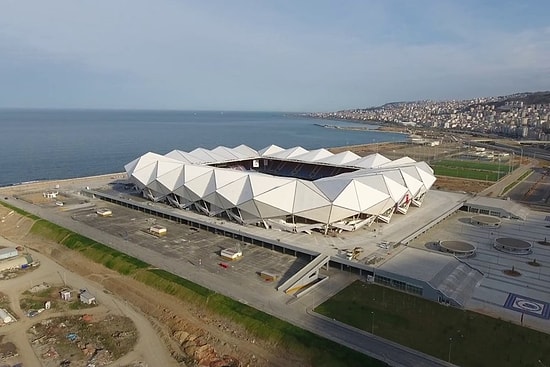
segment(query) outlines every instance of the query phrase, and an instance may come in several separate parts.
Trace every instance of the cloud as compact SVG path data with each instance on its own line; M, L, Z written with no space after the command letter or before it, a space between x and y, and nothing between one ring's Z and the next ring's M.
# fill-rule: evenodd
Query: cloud
M322 1L259 3L255 1L213 2L189 1L72 1L6 1L0 17L0 48L4 57L1 63L10 67L0 71L0 77L21 90L2 102L26 106L60 104L60 106L207 109L324 110L374 105L393 100L434 99L475 96L546 88L549 82L547 61L550 57L550 29L542 16L533 16L530 21L513 22L507 9L523 9L512 3L505 10L482 6L472 1L464 3L424 1L413 4L376 1L366 3ZM496 10L503 19L497 21L489 16ZM55 79L57 88L47 88Z

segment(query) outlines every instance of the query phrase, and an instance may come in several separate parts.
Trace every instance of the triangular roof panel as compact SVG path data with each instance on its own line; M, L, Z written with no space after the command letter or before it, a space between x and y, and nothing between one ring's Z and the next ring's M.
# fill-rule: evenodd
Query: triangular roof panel
M139 181L145 185L147 185L151 182L156 179L157 166L157 162L155 161L151 161L147 166L143 166L133 172L132 176L139 180Z
M270 154L271 157L283 159L290 159L308 152L307 150L299 146L297 147L290 148L273 154Z
M203 198L207 195L215 191L216 188L214 176L211 171L201 176L197 177L190 181L186 181L185 186L186 187L197 195L201 198Z
M416 163L416 161L409 157L405 156L393 161L392 161L379 166L384 168L388 167L394 167L412 163Z
M314 183L329 200L333 200L337 198L340 193L341 193L351 180L350 178L340 179L337 178L338 176L334 177L331 177L318 180L314 182Z
M333 153L332 153L325 149L316 149L303 154L298 155L292 157L293 159L307 162L313 162L326 158L333 156Z
M356 167L367 168L376 168L388 163L392 161L379 153L374 153L376 154L371 154L362 158L360 158L354 161L348 162L348 164Z
M363 213L373 215L377 215L381 214L385 212L389 209L395 206L396 203L390 198L388 197L387 199L383 200L376 204L363 211Z
M201 163L211 163L221 161L225 161L229 160L225 157L215 153L207 149L203 148L197 148L192 151L189 154L199 159Z
M245 157L229 148L224 146L219 146L215 148L210 151L222 157L224 161L237 160L245 158Z
M184 186L182 186L174 190L174 193L180 197L183 198L186 203L193 203L200 200L201 198L200 196L195 193Z
M273 154L281 152L285 150L285 149L280 147L276 145L271 145L269 146L264 148L258 151L258 153L262 156L270 156Z
M293 211L293 207L296 188L296 184L294 180L284 185L279 186L259 195L255 196L254 201L255 199L256 203L260 202L268 204L281 210L290 215Z
M257 196L276 187L287 184L287 183L292 181L295 179L288 178L276 177L265 175L252 175L252 173L249 177L250 182L254 196Z
M214 171L216 182L216 188L220 188L232 182L236 181L240 179L248 176L248 173L236 170L231 169L227 169L216 168Z
M237 207L242 211L246 212L250 215L254 216L257 218L261 218L261 215L259 210L258 209L254 200L251 200L240 203Z
M215 169L214 168L209 166L189 165L185 165L184 168L184 182L188 182L198 177L211 172Z
M158 161L157 170L157 176L161 176L168 172L169 172L182 167L182 163L171 159L170 160L164 159Z
M242 144L232 149L234 150L233 151L238 153L239 154L244 157L253 158L258 157L260 156L259 152L253 149L246 145Z
M157 180L169 189L174 190L184 184L183 173L183 165L180 166L159 176Z
M333 204L337 206L358 212L361 210L360 203L359 205L358 195L353 181L349 181L348 185L342 190L338 196L334 199Z
M350 217L357 214L358 213L354 210L353 210L335 205L333 205L330 210L329 223L337 222Z
M314 221L325 224L329 223L330 212L332 205L326 205L328 206L315 208L298 212L295 213L296 216L302 217Z
M305 210L309 210L313 208L324 207L330 205L330 202L324 194L311 182L307 181L297 180L294 201L293 212L300 212Z
M253 198L250 185L248 180L248 176L245 176L222 187L218 188L217 192L235 205L237 205L242 202L250 200Z
M283 217L289 214L288 212L284 210L279 208L278 206L274 206L264 202L256 200L254 200L256 207L257 207L261 217L266 219L268 218L272 218Z
M191 164L200 163L201 161L200 159L186 152L179 150L173 150L168 153L164 156L167 158L175 159L176 160L184 163Z
M361 158L360 156L352 152L348 151L343 151L345 152L338 153L331 156L326 157L318 161L323 163L339 165L344 165Z
M231 208L234 207L233 203L232 203L223 196L216 192L214 192L206 196L202 199L210 203L220 209L226 210Z
M357 191L357 195L359 203L359 212L364 212L376 205L380 202L390 198L389 193L379 191L375 189L370 186L358 181L353 182Z

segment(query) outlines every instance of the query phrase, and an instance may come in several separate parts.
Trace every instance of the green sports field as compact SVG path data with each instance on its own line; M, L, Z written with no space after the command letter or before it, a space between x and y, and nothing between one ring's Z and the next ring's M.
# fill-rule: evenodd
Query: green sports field
M514 170L517 166L509 166L508 162L500 163L486 162L466 160L443 160L432 163L431 165L434 170L435 175L472 179L496 182L501 178L508 174L508 172Z

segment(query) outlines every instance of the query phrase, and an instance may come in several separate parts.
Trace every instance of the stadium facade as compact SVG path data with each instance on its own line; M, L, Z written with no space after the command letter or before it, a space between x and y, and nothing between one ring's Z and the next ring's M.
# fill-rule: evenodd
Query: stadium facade
M212 150L198 148L190 152L174 150L165 155L148 152L125 165L128 178L145 197L156 202L162 201L181 209L194 210L209 216L219 216L244 224L260 225L269 228L294 232L323 231L354 231L377 220L388 223L394 213L406 214L410 205L421 207L425 194L435 182L433 171L426 162L417 162L407 156L393 161L377 153L363 157L348 151L334 154L324 149L309 150L299 147L286 149L273 145L257 151L245 145L241 145L234 148L220 146Z

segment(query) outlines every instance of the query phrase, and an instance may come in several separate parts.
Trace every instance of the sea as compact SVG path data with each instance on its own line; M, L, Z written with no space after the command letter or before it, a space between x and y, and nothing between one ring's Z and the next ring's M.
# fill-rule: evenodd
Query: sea
M364 131L328 128L319 125L329 125L342 127L359 126L355 122L313 119L295 113L264 112L181 111L164 110L76 110L0 109L0 187L32 181L70 178L106 174L125 171L123 166L147 152L165 154L173 150L190 151L198 147L212 149L218 146L234 147L243 144L258 150L273 144L286 148L300 146L308 150L331 147L384 142L406 141L408 135L396 133L377 131L377 125L369 125L372 129Z

